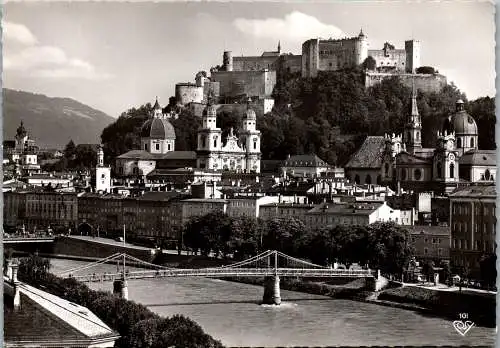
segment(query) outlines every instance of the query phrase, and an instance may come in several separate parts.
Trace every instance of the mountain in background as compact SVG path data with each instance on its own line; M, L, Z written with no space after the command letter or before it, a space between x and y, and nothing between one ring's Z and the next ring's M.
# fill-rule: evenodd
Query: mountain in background
M3 88L3 140L13 140L18 126L22 120L29 134L41 148L63 148L72 139L75 144L86 143L100 143L100 136L104 128L115 121L113 117L70 98L53 98L40 94L12 90Z

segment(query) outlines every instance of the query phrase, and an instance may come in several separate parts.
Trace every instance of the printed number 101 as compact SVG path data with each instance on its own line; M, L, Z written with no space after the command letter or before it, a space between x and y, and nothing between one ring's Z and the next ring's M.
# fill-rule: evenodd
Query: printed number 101
M459 316L459 318L463 320L464 319L468 319L468 313L460 313Z

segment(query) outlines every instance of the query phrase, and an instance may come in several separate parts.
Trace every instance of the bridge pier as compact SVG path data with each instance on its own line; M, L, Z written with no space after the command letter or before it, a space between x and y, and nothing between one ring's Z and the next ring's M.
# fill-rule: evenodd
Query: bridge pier
M280 281L279 276L269 276L264 278L264 287L263 304L268 304L279 305L281 304L280 287Z
M128 300L128 285L126 280L124 279L120 279L122 280L115 280L113 283L113 294L117 296L126 300Z

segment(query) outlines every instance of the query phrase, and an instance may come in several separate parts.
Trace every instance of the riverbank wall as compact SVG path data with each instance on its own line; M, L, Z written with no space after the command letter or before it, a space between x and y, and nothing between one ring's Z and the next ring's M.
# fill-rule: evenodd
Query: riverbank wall
M490 327L496 327L496 294L475 292L464 289L460 292L452 291L442 291L412 286L405 286L399 288L382 291L378 296L377 300L409 306L413 306L414 309L452 320L461 320L460 315L465 316L476 325Z

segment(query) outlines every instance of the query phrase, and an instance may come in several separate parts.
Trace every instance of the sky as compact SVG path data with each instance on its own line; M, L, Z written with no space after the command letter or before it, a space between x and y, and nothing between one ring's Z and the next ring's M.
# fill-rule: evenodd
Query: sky
M421 64L435 67L466 94L469 99L495 95L495 39L494 4L487 2L437 2L433 1L407 2L224 2L42 2L22 1L4 3L2 24L3 36L3 86L8 88L44 94L53 97L70 97L115 117L130 108L154 101L156 95L163 106L175 92L175 84L179 82L193 82L196 73L222 63L222 52L229 49L234 55L259 55L264 51L274 50L280 40L282 51L300 54L302 41L312 38L347 37L356 36L362 28L367 37L371 49L381 49L386 41L404 49L404 41L412 38L421 41Z

